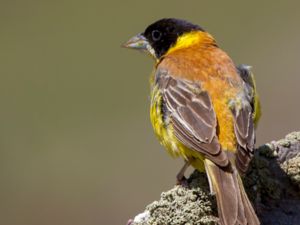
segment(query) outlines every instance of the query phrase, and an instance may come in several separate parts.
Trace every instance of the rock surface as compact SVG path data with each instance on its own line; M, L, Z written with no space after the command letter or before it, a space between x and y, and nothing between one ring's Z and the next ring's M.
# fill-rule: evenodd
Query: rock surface
M300 132L292 132L283 139L278 141L273 141L258 148L252 161L248 171L244 179L244 185L262 224L269 225L295 225L300 224ZM148 205L143 213L137 215L130 224L136 225L208 225L218 224L217 210L214 196L210 195L207 179L205 174L194 171L189 178L186 186L177 185L172 189L162 193L160 199Z

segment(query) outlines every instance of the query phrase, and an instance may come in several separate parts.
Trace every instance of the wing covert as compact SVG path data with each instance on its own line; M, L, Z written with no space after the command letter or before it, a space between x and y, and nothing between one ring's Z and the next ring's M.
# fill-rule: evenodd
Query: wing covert
M243 95L241 97L241 104L236 104L232 109L232 111L235 121L234 125L238 146L236 157L236 164L239 171L243 174L247 171L249 164L253 156L254 151L255 137L255 112L257 103L255 83L254 79L249 67L244 65L240 65L237 69L240 75L244 82L245 87Z
M164 103L170 114L170 119L174 129L175 136L186 146L205 155L205 157L209 159L216 164L222 167L228 166L229 161L227 155L221 148L216 134L217 120L210 98L207 92L201 89L201 87L199 83L174 78L166 72L162 73L158 72L160 76L157 82L160 88L163 98Z

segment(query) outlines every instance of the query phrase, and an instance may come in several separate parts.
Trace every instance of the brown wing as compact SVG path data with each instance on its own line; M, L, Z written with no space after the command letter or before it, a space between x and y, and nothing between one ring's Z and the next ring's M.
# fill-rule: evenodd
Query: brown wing
M221 150L220 144L216 135L217 119L208 93L202 90L199 84L196 84L185 80L181 80L174 78L166 73L162 75L161 71L158 71L159 75L159 80L157 80L163 96L163 101L168 112L169 113L176 137L186 146L205 155L205 157L221 167L227 166L229 162L228 158L225 152Z
M250 105L245 105L241 108L235 107L237 108L232 109L235 120L235 132L238 144L238 147L236 155L236 164L238 169L240 173L244 174L247 170L253 154L255 140L254 129L254 125L252 115L252 109Z
M244 93L241 97L241 104L237 104L236 106L232 108L232 112L234 116L235 122L235 132L238 143L238 148L236 156L236 164L238 169L240 173L244 174L247 170L250 162L253 155L254 146L255 142L254 122L253 117L254 109L254 99L253 95L254 87L247 77L246 77L245 73L248 72L247 68L239 67L238 70L245 83Z

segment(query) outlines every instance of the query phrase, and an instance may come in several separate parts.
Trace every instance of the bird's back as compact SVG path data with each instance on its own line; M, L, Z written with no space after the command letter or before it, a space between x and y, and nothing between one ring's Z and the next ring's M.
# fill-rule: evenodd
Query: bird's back
M224 51L217 47L211 46L208 47L195 45L188 48L180 49L167 54L158 66L156 70L163 70L168 67L168 73L176 79L189 80L198 83L204 91L207 91L211 99L217 119L218 125L217 135L223 150L236 151L236 139L234 129L234 122L232 113L230 108L232 103L235 104L242 100L243 92L243 82L238 74L234 64L227 54Z

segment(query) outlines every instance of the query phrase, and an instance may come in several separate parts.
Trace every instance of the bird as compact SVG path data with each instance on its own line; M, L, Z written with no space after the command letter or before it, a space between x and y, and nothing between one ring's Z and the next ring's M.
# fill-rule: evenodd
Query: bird
M260 117L260 104L253 75L250 66L244 65L236 66L228 54L219 47L214 37L200 26L182 19L170 18L163 18L151 24L142 32L133 37L126 42L123 47L142 51L150 55L154 60L154 70L150 76L150 118L154 131L160 142L172 157L182 157L185 161L184 165L177 175L177 182L183 185L186 180L184 175L185 171L190 165L201 172L206 172L211 193L216 196L219 217L221 225L256 225L260 224L259 220L251 203L246 194L241 178L246 172L254 153L255 137L255 128Z

